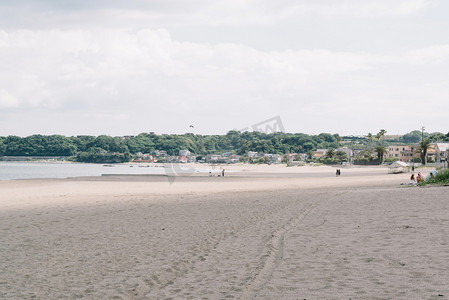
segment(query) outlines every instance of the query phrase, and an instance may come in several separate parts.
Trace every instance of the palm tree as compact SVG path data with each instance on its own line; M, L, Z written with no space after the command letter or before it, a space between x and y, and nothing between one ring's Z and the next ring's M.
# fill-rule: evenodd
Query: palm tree
M379 162L379 164L382 163L384 155L388 152L387 151L386 147L380 145L376 147L375 150L376 151Z
M367 138L368 136L369 144L370 149L372 147L372 143L374 138L372 134L373 133L368 133Z
M387 131L383 129L381 129L379 133L381 136L382 138L387 132Z
M421 154L422 165L423 164L425 165L427 161L427 152L430 147L430 142L429 138L425 138L427 139L423 139L420 144L419 150Z
M377 140L376 145L377 145L381 144L380 143L381 136L380 133L377 133L375 136L376 142Z
M331 149L329 149L326 153L325 157L328 158L333 158L335 154L335 150Z
M378 140L378 144L380 143L382 139L385 135L387 132L386 130L382 129L379 131L380 132L376 134L376 139Z
M309 159L312 159L314 154L315 153L311 150L310 150L308 151L307 152L308 157L309 155Z

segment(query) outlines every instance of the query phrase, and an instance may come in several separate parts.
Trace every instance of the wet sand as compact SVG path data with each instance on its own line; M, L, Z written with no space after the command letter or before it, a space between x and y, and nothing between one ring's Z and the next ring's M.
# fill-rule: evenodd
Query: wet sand
M391 175L380 169L343 170L343 176L338 177L321 168L312 175L304 176L281 170L254 176L253 170L223 177L180 177L171 183L165 178L82 178L59 180L24 180L0 182L0 299L58 299L62 298L111 299L357 299L447 299L449 294L448 209L449 187L425 188L399 186L410 174Z

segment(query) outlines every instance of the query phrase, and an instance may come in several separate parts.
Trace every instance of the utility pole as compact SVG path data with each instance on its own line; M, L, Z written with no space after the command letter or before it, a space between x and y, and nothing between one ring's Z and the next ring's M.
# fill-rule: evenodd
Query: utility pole
M425 164L426 164L426 156L425 158L423 154L424 152L424 148L423 150L424 142L424 132L425 128L423 125L421 128L422 133L421 144L421 155L422 163Z

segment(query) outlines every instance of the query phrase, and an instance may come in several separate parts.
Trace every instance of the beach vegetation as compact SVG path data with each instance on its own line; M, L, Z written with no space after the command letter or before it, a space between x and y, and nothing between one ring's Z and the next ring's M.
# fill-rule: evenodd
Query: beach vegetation
M354 160L354 164L357 165L378 165L379 163L378 159L376 157L373 152L369 149L364 149L358 153Z
M375 148L375 152L377 153L377 158L380 164L381 162L382 164L385 154L388 152L385 146L382 146L380 145Z
M325 156L321 159L319 159L320 162L324 164L341 164L342 162L346 162L348 161L348 157L346 153L340 150L336 151L332 149L328 150Z
M415 157L414 159L413 157L413 162L416 163L421 163L422 161L420 157Z
M432 178L432 177L427 180L426 180L419 184L422 186L427 185L443 185L449 184L449 169L440 169L435 176L435 177Z
M397 157L390 157L386 159L383 161L386 163L392 163L399 160L399 158Z
M131 155L129 151L123 153L109 152L103 149L98 147L95 147L88 150L90 151L79 153L76 158L76 161L80 162L97 163L118 163L129 162L131 158Z

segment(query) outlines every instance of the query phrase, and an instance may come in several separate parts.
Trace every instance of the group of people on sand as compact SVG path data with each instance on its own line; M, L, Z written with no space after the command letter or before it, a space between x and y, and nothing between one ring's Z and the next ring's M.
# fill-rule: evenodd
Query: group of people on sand
M341 170L339 169L336 170L336 175L337 177L341 175Z
M424 181L424 178L421 172L418 172L417 176L415 178L415 174L413 173L410 178L410 184L415 185L413 184L418 184ZM436 173L436 170L432 169L434 170L431 170L426 178L426 180L430 179L435 177Z
M423 177L420 171L416 177L415 178L415 174L412 174L410 178L410 184L418 184L423 181Z
M222 169L221 173L221 177L224 177L225 175L225 169ZM209 173L209 177L210 177L214 176L210 170ZM217 176L220 177L220 175Z

